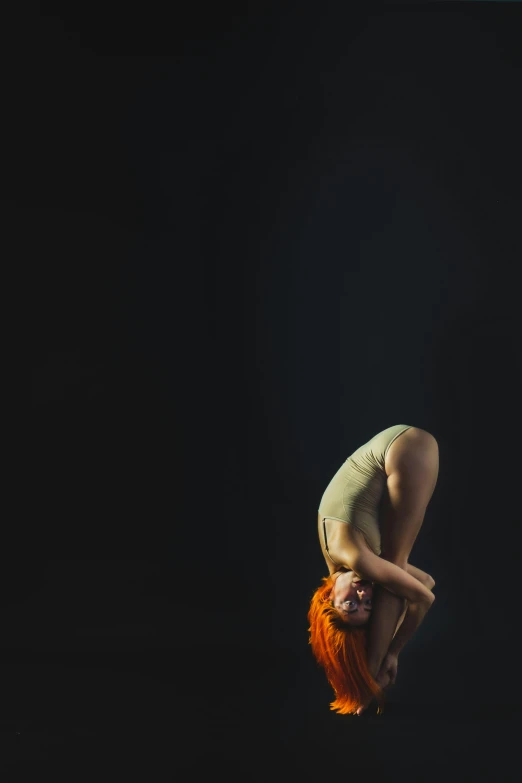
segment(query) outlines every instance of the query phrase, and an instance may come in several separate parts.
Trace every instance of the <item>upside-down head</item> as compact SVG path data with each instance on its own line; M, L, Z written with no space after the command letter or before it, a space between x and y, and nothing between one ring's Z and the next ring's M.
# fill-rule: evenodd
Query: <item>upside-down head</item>
M379 714L383 710L384 695L382 690L370 674L367 663L367 627L365 619L352 622L346 616L349 612L335 598L335 577L323 577L321 583L312 596L308 613L309 629L309 641L315 659L324 670L329 683L333 689L336 697L330 705L331 709L341 714L355 714L360 707L365 707L373 699L377 700Z

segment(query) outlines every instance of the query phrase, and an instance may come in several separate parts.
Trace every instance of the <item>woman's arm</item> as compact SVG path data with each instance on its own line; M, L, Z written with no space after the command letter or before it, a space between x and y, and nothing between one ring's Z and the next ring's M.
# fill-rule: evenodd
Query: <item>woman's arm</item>
M435 581L430 575L418 568L408 563L407 562L405 569L408 573L418 580L425 586L432 591L435 585Z
M425 616L427 609L420 604L408 604L407 610L405 614L404 619L394 636L390 644L387 655L396 659L405 645L412 637Z
M408 615L406 602L414 607L410 613L407 625L395 645L396 649L401 649L411 637L433 602L434 596L430 590L435 581L427 574L403 561L398 564L375 555L370 549L358 547L350 541L337 556L341 563L352 570L358 575L373 582L374 586L372 616L369 627L368 662L371 675L376 677L399 626L403 625Z
M418 579L425 586L432 591L435 585L435 580L430 575L423 571L408 563L405 567L405 570L411 575ZM402 622L405 616L407 608L407 602L404 600L404 607L402 613L399 618L395 631L396 633Z
M398 655L406 643L414 634L422 619L418 614L416 609L411 610L407 600L399 597L380 585L374 584L372 615L369 626L368 663L370 672L383 689L393 684L397 675L398 661ZM428 574L408 563L401 563L401 567L411 576L415 578L431 591L435 585L434 579ZM358 709L359 716L365 711L366 706Z
M353 561L352 569L360 576L380 585L395 595L412 603L418 603L429 608L433 602L435 596L420 580L410 574L407 569L407 563L403 567L379 557L369 550L359 551Z
M374 585L372 616L369 627L368 662L370 672L376 679L386 655L390 652L390 644L407 616L408 598L410 602L425 607L421 617L422 609L413 611L404 630L396 643L397 653L414 633L431 603L427 595L435 583L431 576L407 563L390 563L372 554L370 558L358 558L357 565L359 571L366 571L365 575L372 573L374 582L381 581ZM393 568L381 568L375 560L386 563ZM406 579L401 578L401 571ZM395 593L389 591L394 588ZM383 581L388 583L383 586Z
M404 617L407 606L406 600L393 594L378 584L374 584L371 617L369 624L368 649L368 665L371 676L376 679L400 621Z

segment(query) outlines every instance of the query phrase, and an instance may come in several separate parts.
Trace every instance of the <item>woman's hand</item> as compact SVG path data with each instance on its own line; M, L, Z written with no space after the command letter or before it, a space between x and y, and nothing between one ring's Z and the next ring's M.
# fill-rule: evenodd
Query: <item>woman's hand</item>
M376 678L375 678L380 687L384 690L394 684L396 680L398 668L398 655L396 654L388 653L385 657ZM360 715L368 708L369 704L368 703L358 709L356 714Z
M395 683L398 669L398 655L396 654L388 653L385 657L376 678L377 683L384 689Z

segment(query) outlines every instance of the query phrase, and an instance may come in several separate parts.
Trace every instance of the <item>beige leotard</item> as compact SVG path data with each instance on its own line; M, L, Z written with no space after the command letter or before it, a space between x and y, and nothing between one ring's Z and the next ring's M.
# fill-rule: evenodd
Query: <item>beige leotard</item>
M385 461L386 455L393 441L412 425L395 425L380 432L349 456L332 478L323 495L319 507L319 513L326 552L328 553L325 519L330 519L349 524L362 532L368 545L376 555L381 555L381 537L378 518L378 509L386 482Z

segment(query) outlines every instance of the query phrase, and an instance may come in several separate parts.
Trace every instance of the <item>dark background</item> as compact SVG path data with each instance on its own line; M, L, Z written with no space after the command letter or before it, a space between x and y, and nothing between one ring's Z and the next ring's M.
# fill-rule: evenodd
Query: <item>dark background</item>
M21 272L25 291L21 311L33 391L22 426L23 512L5 517L0 578L3 782L35 778L43 759L59 780L195 780L204 772L255 781L281 775L314 780L325 774L358 774L368 781L412 773L424 781L459 772L478 780L516 776L515 718L520 693L517 637L519 629L520 302L522 131L520 115L522 9L518 3L470 2L408 3L258 2L140 7L46 2L4 19L2 225L5 261ZM346 456L381 429L402 422L427 428L439 439L440 478L412 559L436 578L437 603L402 655L398 681L383 717L342 718L328 710L332 695L308 648L306 613L310 596L326 571L316 537L316 510L325 486Z

